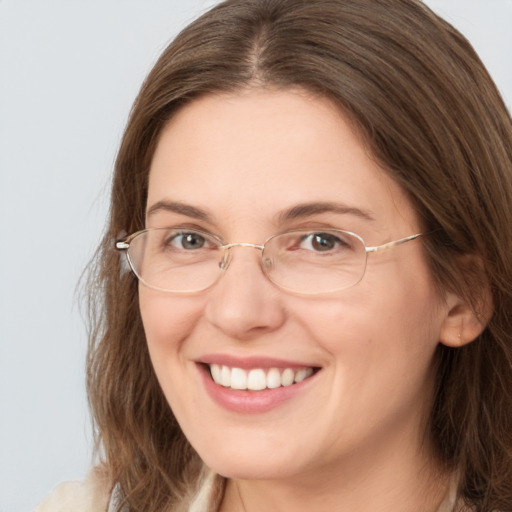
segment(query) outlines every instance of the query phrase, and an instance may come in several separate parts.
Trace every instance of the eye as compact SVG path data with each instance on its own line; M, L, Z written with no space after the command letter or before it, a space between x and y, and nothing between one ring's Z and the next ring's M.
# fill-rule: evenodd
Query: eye
M166 244L178 249L191 250L197 250L205 247L207 243L206 238L202 235L198 233L194 232L179 232L173 234L169 237Z
M303 236L299 245L303 249L311 250L317 252L326 252L331 251L345 247L349 247L349 243L340 237L330 233L316 232L318 233L310 233Z

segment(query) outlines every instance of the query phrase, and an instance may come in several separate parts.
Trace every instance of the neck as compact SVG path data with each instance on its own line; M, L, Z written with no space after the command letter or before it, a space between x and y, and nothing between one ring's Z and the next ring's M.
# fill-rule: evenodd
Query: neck
M395 449L377 456L373 448L369 447L365 455L359 451L352 461L348 456L340 470L339 460L335 466L325 466L320 472L317 468L309 474L295 475L280 479L266 480L228 480L225 497L219 512L254 512L262 510L275 512L283 510L329 512L336 510L349 510L353 512L366 512L370 510L379 510L379 512L436 512L448 490L450 482L450 474L429 458L420 454L407 458L407 446L397 448L395 444Z

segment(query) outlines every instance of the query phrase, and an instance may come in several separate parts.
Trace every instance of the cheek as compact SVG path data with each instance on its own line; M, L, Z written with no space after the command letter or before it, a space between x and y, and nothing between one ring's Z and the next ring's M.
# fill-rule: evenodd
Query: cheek
M139 289L139 302L142 319L150 354L157 372L158 370L156 362L171 357L179 351L182 344L198 322L202 313L202 308L197 302L197 298L185 297L176 297L158 292L142 286Z
M196 395L192 389L182 384L190 381L194 376L189 373L193 370L187 356L187 345L186 341L200 320L202 313L202 308L197 298L183 297L177 297L157 292L141 286L139 293L139 302L150 358L157 378L163 393L168 403L176 417L187 418L191 416L187 409L194 406Z
M297 302L295 317L303 329L335 360L347 366L352 374L352 369L366 367L378 373L400 368L402 372L411 364L426 370L430 364L439 339L439 333L443 318L440 300L421 262L421 267L412 259L408 266L398 265L395 273L393 266L387 265L385 273L383 267L367 273L364 280L356 286L328 299L310 301L306 304Z
M374 322L374 327L383 331L403 332L409 338L430 342L437 346L440 326L443 320L443 309L441 305L441 301L420 248L412 246L400 246L391 250L401 251L397 260L387 259L385 253L375 255L381 259L374 258L367 271L368 279L366 296L370 298L373 310L378 314L379 322Z

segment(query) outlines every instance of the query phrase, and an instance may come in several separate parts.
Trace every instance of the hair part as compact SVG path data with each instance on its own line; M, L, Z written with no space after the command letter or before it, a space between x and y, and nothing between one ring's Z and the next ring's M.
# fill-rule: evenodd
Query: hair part
M512 202L512 125L510 116L491 78L467 40L418 0L229 0L217 6L187 27L166 49L146 79L132 109L115 166L109 224L91 271L91 302L92 326L88 362L88 391L105 465L113 482L119 482L132 511L158 512L181 502L197 480L202 465L180 429L160 389L150 361L138 306L138 280L124 270L113 243L120 235L144 228L149 166L162 129L177 110L202 95L235 92L254 87L298 88L333 100L356 129L372 155L406 191L430 235L424 239L426 255L438 288L456 293L478 312L487 295L492 296L493 313L481 337L461 349L439 346L436 356L436 390L427 435L442 462L460 472L460 496L479 511L512 509L512 224L509 219Z

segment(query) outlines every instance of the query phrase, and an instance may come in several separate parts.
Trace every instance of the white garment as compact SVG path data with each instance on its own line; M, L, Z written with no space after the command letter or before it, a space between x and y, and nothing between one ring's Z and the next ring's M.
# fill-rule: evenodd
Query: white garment
M110 498L110 491L108 483L102 476L100 471L94 467L88 474L85 480L81 481L73 481L60 484L54 490L44 501L35 508L32 512L107 512Z

